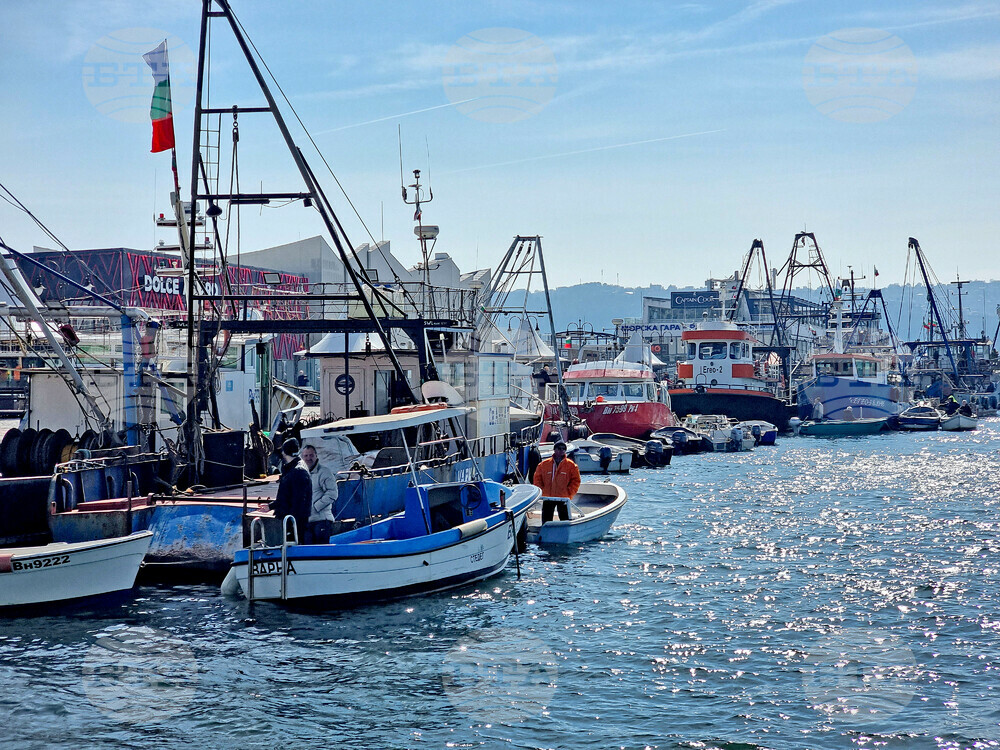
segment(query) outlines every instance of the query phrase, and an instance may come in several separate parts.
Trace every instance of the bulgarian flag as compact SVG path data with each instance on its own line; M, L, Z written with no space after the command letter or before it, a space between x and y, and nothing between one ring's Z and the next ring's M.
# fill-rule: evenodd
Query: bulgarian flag
M165 40L153 50L145 54L143 58L152 70L155 86L152 98L150 114L153 129L151 153L156 153L171 149L175 147L170 87L167 46Z

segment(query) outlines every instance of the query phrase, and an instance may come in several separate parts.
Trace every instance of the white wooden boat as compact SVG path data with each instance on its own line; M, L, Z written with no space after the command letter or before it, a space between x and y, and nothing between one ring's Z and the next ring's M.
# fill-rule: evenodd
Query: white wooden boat
M241 591L250 600L285 600L324 606L364 603L442 590L484 579L502 571L507 563L528 510L540 496L540 490L532 485L509 487L488 480L475 482L426 485L406 488L405 511L375 524L332 536L328 544L259 546L237 551L231 571L223 585L223 592ZM247 565L252 554L253 568Z
M0 607L50 604L126 590L133 587L141 562L149 547L152 536L151 531L141 531L128 536L74 543L53 543L36 547L0 549Z
M684 427L702 436L703 444L706 450L717 452L736 452L753 450L757 442L749 430L745 430L724 415L700 415L690 414L685 418Z
M633 456L631 451L597 442L590 439L572 440L567 447L567 456L576 463L581 474L590 473L629 473L632 465ZM552 444L544 444L539 447L543 459L552 456Z
M582 484L570 504L570 519L563 521L556 514L553 520L542 524L542 498L529 510L527 518L527 540L541 544L568 544L595 540L604 536L611 528L627 500L627 494L623 488L609 482L590 482Z
M940 422L940 429L946 431L967 431L976 430L978 426L978 420L976 416L966 415L957 412L951 415L942 416Z

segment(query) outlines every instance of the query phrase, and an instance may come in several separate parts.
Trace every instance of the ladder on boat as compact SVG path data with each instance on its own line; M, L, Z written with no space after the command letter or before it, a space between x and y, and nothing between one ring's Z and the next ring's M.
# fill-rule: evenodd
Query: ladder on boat
M294 517L287 514L282 520L281 529L282 541L281 545L267 545L263 517L256 517L252 520L250 530L250 543L248 547L247 598L251 603L259 599L255 593L255 585L254 556L256 552L281 551L280 576L280 600L287 600L287 552L289 544L298 545L297 523Z

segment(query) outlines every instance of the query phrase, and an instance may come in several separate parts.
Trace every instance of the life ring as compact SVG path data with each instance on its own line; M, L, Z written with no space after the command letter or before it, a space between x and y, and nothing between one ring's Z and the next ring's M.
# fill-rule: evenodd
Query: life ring
M661 349L660 345L655 344L650 347L652 353L658 353L662 350Z
M434 403L432 404L414 404L395 407L391 409L391 414L398 414L415 413L427 411L441 410L448 407L446 403Z

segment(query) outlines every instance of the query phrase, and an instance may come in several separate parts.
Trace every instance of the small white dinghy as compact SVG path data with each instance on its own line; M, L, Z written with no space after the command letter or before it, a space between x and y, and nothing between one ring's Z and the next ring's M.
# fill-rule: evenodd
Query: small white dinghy
M73 543L53 543L41 546L18 548L0 548L0 607L39 605L50 604L127 590L133 587L141 563L149 547L153 535L151 531L141 531L128 536Z
M978 426L978 420L976 416L957 412L951 415L941 416L940 429L946 431L969 431L976 430Z
M595 540L604 536L611 528L627 500L627 493L620 486L607 482L590 482L582 484L570 503L570 520L559 520L557 513L550 522L542 523L542 497L528 511L527 522L527 541L542 544L569 544Z

